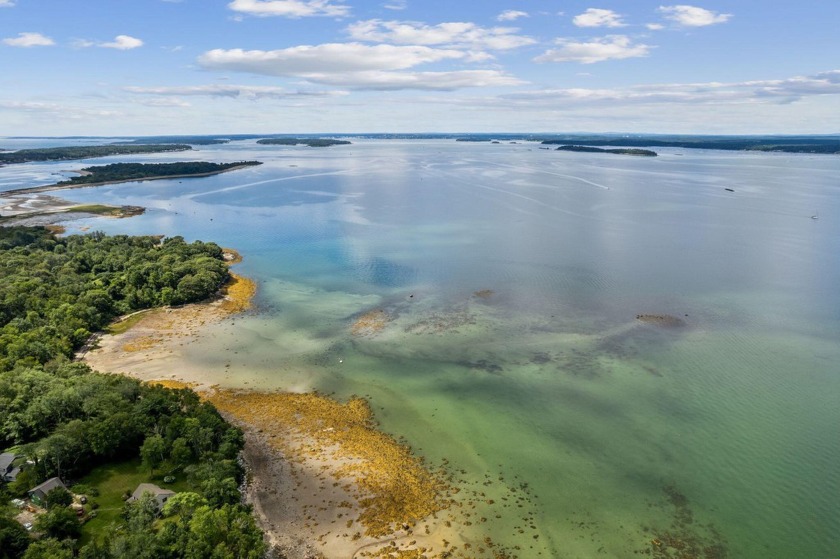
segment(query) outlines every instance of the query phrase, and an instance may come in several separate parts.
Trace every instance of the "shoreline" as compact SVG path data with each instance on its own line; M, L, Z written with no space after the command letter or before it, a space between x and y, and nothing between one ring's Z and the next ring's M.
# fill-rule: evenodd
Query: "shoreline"
M226 419L243 429L246 445L243 455L250 476L244 499L254 506L255 517L272 546L289 559L341 559L371 557L486 557L472 553L461 554L471 547L458 513L461 505L456 502L443 470L430 470L407 446L378 429L367 402L361 398L342 403L317 393L270 392L219 387L206 380L206 367L188 363L180 351L200 335L203 328L232 318L249 308L257 287L254 282L232 273L233 280L217 300L174 308L154 309L135 315L128 329L118 334L99 333L91 342L92 348L77 357L98 371L121 374L171 387L189 387L217 407ZM225 261L236 262L241 256L225 248Z
M47 185L8 190L0 194L0 198L7 198L15 195L28 194L36 194L40 193L100 186L133 182L139 182L159 180L208 177L249 167L253 165L240 165L225 169L203 173L191 174L169 175L137 178L123 179L90 183L71 184L63 185L56 183L51 185ZM80 171L70 171L76 173L80 173Z
M0 226L29 225L49 225L64 221L92 216L123 218L139 215L145 212L145 208L138 206L116 206L101 204L82 204L42 193L37 193L33 195L8 195L1 193L0 201Z

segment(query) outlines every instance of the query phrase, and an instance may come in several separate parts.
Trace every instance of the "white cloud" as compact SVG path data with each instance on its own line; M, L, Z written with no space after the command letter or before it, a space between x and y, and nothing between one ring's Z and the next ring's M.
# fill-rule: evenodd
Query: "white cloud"
M447 22L432 26L416 22L373 20L360 21L348 26L347 31L353 39L362 41L395 43L401 45L448 45L454 48L466 48L500 50L506 50L534 44L535 40L526 36L516 35L517 29L506 27L483 28L473 23L465 22Z
M610 60L615 60L648 56L651 46L643 44L633 44L631 39L624 35L612 35L586 42L578 42L568 39L557 39L556 44L561 48L549 50L534 59L535 62L576 62L588 64Z
M365 45L358 43L329 43L312 46L306 45L271 51L233 49L229 50L217 49L209 51L200 56L198 61L201 66L211 69L239 71L278 76L303 76L316 73L333 73L378 70L395 70L406 69L420 64L452 59L465 59L469 55L461 50L445 49L435 49L424 46Z
M463 71L435 72L399 72L377 71L354 72L330 74L312 74L306 77L310 81L330 85L348 87L355 89L387 91L412 89L448 91L471 87L484 87L521 85L525 82L496 70L465 70Z
M625 26L621 18L621 15L611 10L595 8L589 8L585 12L574 17L572 22L579 27L607 27L612 28Z
M96 45L105 48L109 48L121 50L129 50L140 47L145 43L141 40L127 35L119 35L111 42L104 42Z
M383 4L383 7L387 9L392 10L398 11L406 9L408 6L408 0L391 0L393 1Z
M331 0L234 0L227 6L232 10L255 16L264 17L277 16L291 18L296 18L318 16L330 16L337 17L349 15L349 7L342 4L336 4Z
M39 33L31 32L22 32L15 38L9 38L3 39L3 43L10 46L27 48L37 46L50 46L56 43L50 38Z
M499 21L513 21L517 19L530 16L527 12L515 10L506 10L499 14L496 19Z
M302 78L313 83L362 89L388 90L403 89L439 89L446 90L465 87L504 86L523 83L516 78L494 70L435 72L400 72L418 65L449 60L474 61L474 54L467 51L451 49L436 49L424 46L368 45L357 43L347 43L296 47L272 51L245 51L240 49L226 50L218 49L206 52L198 58L198 63L206 69L246 72L265 75Z
M96 46L95 42L85 39L76 39L72 42L72 46L76 48L87 48L91 47Z
M108 48L122 50L130 50L145 45L142 40L126 35L118 35L113 41L107 42L98 42L85 39L77 39L73 41L72 45L77 48L86 48L95 47Z
M152 107L164 107L185 108L193 106L188 102L177 98L165 97L158 97L160 98L145 99L140 101L140 104ZM165 0L170 1L172 0Z
M12 0L0 0L0 7L11 7L15 5L15 2Z
M91 109L55 103L26 101L0 101L0 109L9 110L15 112L19 112L38 113L48 115L51 119L74 120L83 120L89 118L97 118L101 117L110 118L120 116L120 113L116 111L103 109Z
M655 31L664 29L665 26L661 24L657 23L648 23L647 25L646 23L646 28L650 30Z
M807 76L801 76L778 80L761 80L725 83L719 82L656 84L638 85L624 88L604 89L575 88L543 90L508 94L498 97L507 101L532 105L539 104L554 106L585 105L632 105L647 104L652 105L675 104L695 105L729 103L734 104L788 104L815 96L840 95L840 69Z
M733 16L730 14L721 14L703 8L687 5L676 5L674 6L660 6L658 10L665 14L666 18L684 26L691 27L701 27L726 22Z
M256 86L225 84L210 84L212 85L189 86L150 87L128 86L122 89L131 93L169 96L203 96L233 98L241 98L255 100L266 98L277 99L296 97L330 97L346 95L345 91L290 91L284 88L275 86Z

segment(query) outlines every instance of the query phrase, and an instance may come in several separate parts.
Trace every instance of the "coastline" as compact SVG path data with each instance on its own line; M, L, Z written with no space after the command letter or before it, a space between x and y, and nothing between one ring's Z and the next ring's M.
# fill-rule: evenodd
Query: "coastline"
M32 195L7 195L3 192L0 196L0 226L32 225L50 225L84 217L96 216L120 218L130 217L144 213L146 208L138 206L115 206L100 204L81 204L50 195L39 193Z
M470 523L460 516L461 505L453 497L460 490L451 486L443 469L431 471L407 446L378 429L367 402L359 398L342 403L317 393L264 392L220 387L206 380L207 367L190 363L182 353L183 348L199 336L204 327L224 321L249 308L257 287L252 280L232 274L233 279L218 300L175 308L149 310L133 316L130 326L118 334L99 334L80 358L96 370L124 375L173 387L190 387L216 406L225 418L243 429L246 442L244 457L250 477L245 496L271 545L289 559L315 558L336 559L371 557L508 557L487 538L474 540L474 549L466 532ZM233 251L225 250L225 261L236 262L241 258ZM491 542L486 550L479 545Z
M12 196L9 195L33 194L63 190L102 186L106 185L159 180L208 177L249 167L250 165L239 165L229 168L203 173L191 174L169 175L137 178L123 179L90 183L72 184L62 185L58 183L50 185L23 188L4 191L0 196L4 198ZM71 171L75 173L80 173L80 171Z

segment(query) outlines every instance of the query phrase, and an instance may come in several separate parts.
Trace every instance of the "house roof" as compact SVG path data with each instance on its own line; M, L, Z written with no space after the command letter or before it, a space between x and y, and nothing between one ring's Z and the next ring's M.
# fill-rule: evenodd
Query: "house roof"
M151 483L140 483L129 500L132 501L140 499L144 493L149 493L156 497L166 497L175 495L175 492L167 489L163 489Z
M9 453L2 453L0 456L0 475L4 474L10 467L12 463L16 457L16 455Z
M54 477L33 488L27 492L31 495L33 494L37 494L40 496L44 496L52 490L59 487L65 489L67 489L63 482L58 477Z

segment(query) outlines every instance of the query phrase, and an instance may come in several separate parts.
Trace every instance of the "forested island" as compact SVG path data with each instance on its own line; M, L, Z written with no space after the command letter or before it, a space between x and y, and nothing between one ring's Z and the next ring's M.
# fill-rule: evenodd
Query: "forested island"
M221 248L212 243L187 243L181 238L109 236L100 233L57 238L43 228L0 228L0 453L0 518L0 557L36 559L152 557L167 559L214 557L216 549L224 549L227 557L259 559L266 547L248 508L241 506L239 488L244 476L237 458L243 446L242 431L228 424L210 404L201 402L192 390L175 390L121 376L96 373L71 359L73 352L118 315L155 306L204 300L216 293L229 277ZM21 525L19 515L30 515L32 520Z
M74 146L47 148L24 149L15 151L0 152L0 164L15 164L31 162L59 161L83 159L116 155L132 155L153 153L187 151L192 149L191 145L181 144L152 144L144 145L114 144L112 145L90 146Z
M352 142L345 140L323 138L265 138L257 141L258 144L265 145L287 145L291 146L300 145L305 145L311 147L326 147L338 145L348 145Z
M655 151L635 148L626 148L606 149L587 146L575 145L563 145L555 149L562 151L593 153L605 153L638 156L654 157L658 155Z
M124 182L181 178L192 178L210 176L224 172L263 164L258 161L243 161L228 163L217 163L197 161L191 162L157 163L117 163L101 166L94 166L81 169L79 176L50 185L10 190L4 194L21 194L36 193L85 186L96 186Z
M79 176L57 183L58 186L70 186L141 180L207 176L231 170L263 164L257 161L241 161L229 163L217 163L198 161L190 162L158 163L114 163L109 165L88 167L82 169L83 173Z

